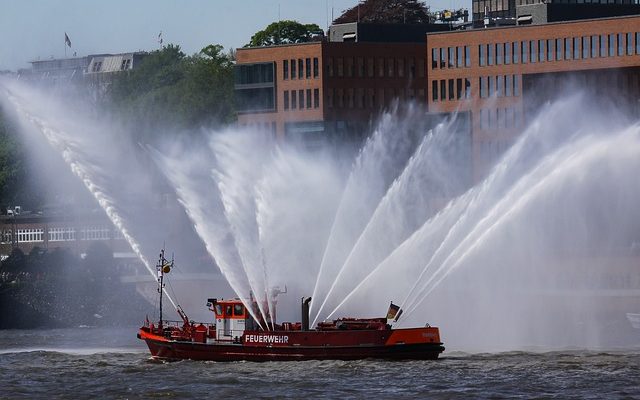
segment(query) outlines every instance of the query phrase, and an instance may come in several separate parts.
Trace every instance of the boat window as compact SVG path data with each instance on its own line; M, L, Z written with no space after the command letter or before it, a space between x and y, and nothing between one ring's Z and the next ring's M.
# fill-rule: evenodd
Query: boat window
M225 316L228 317L232 315L232 306L230 305L226 305L225 310Z
M244 308L242 304L235 304L234 307L234 316L243 316L244 312Z
M215 312L217 316L221 316L222 314L222 305L218 304L216 304L215 307Z

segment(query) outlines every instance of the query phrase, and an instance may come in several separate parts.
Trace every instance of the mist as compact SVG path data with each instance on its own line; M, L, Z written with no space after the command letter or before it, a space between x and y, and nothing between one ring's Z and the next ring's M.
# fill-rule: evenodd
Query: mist
M383 316L391 300L404 309L396 327L438 325L449 350L490 351L571 348L616 348L638 343L625 315L638 310L640 242L640 182L635 176L640 166L640 124L612 106L593 104L589 95L576 89L531 113L524 131L482 178L470 181L470 144L462 113L441 119L425 115L420 105L401 104L382 114L371 134L356 152L328 142L314 143L277 139L260 132L231 127L165 134L148 143L136 143L129 129L113 115L101 116L89 107L12 81L3 81L0 102L21 125L21 132L39 159L49 160L62 185L78 184L119 228L141 260L141 269L153 286L155 275L153 264L160 246L175 254L177 272L170 296L190 314L209 320L204 304L207 297L237 295L249 306L254 298L259 306L251 311L271 330L275 321L299 321L299 301L302 296L312 296L311 316L315 323L329 318ZM179 273L190 274L212 274L202 284L179 284Z

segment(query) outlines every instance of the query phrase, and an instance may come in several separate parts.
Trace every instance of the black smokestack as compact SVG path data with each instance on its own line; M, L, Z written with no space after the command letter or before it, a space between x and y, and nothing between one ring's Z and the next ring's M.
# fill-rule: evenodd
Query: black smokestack
M304 298L303 296L302 301L302 320L301 322L303 331L308 331L309 329L309 304L311 300L311 297Z

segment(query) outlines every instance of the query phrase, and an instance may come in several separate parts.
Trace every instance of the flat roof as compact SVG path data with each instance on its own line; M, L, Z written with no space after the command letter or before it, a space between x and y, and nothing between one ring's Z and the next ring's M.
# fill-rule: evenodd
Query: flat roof
M640 14L633 15L629 15L612 17L605 17L585 19L550 22L542 24L511 25L486 27L464 30L456 30L436 32L430 32L426 33L427 36L436 35L468 34L475 32L479 32L492 30L511 29L528 29L543 28L549 26L564 25L591 22L599 22L609 20L633 19L635 18L640 19Z

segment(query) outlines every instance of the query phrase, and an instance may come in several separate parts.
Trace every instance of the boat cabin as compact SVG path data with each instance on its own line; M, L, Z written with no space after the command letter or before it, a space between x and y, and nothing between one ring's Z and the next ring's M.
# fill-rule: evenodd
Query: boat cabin
M243 335L245 330L254 330L258 327L255 321L240 299L237 298L228 300L220 299L208 299L207 305L214 314L216 323L216 336L217 340L230 340L238 341Z

